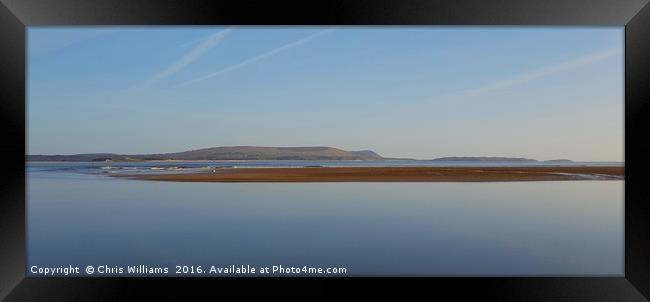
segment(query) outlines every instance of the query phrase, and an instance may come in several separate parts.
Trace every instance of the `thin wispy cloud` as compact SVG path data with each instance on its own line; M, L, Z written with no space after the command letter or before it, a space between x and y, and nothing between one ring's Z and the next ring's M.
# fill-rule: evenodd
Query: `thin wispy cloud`
M167 68L151 77L144 85L150 85L170 77L193 63L206 54L209 50L218 45L231 33L234 28L230 27L210 35L171 65Z
M187 81L177 86L183 86L205 80L210 78L228 73L246 66L253 63L263 60L278 54L282 52L301 45L317 38L321 36L334 30L335 29L326 29L317 32L306 37L286 44L267 52L250 58L235 64L226 67L204 76Z
M466 97L473 97L487 92L504 89L530 82L537 79L564 71L571 70L586 65L598 62L621 54L622 50L619 48L612 48L599 51L556 64L532 70L503 79L476 88L460 91L446 96L455 98Z

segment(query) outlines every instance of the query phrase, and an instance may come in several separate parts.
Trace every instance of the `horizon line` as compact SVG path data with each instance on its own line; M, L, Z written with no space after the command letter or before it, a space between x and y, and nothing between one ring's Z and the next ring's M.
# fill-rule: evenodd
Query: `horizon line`
M573 162L611 162L624 163L626 160L577 160L565 158L538 159L530 156L516 156L512 155L508 156L502 155L448 155L425 158L416 158L401 156L387 156L381 155L381 153L368 148L356 150L347 150L339 147L321 146L271 146L249 145L223 145L225 146L204 147L187 149L180 151L166 152L148 153L144 152L132 153L106 152L67 153L51 153L47 154L43 153L37 154L25 154L25 156L68 156L92 154L104 154L127 155L143 155L164 154L168 154L195 151L216 148L240 148L244 147L261 148L331 148L349 152L370 151L375 153L384 159L407 160L422 160L422 161L439 159L444 158L500 158L525 159L539 161L569 160Z

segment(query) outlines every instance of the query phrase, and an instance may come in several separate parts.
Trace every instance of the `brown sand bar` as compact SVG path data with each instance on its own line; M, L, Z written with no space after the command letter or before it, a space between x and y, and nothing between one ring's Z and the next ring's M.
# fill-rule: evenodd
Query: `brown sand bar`
M498 181L539 181L562 180L622 180L624 176L624 167L598 167L579 166L575 167L315 167L293 168L219 168L207 173L157 174L119 175L116 176L145 180L192 182L475 182Z

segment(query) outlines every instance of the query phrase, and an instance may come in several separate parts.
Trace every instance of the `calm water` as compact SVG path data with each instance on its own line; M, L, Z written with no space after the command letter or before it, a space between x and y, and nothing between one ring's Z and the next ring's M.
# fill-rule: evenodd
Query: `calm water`
M172 267L176 265L227 266L232 265L273 266L346 267L348 275L623 275L623 181L574 181L463 183L272 183L246 184L152 182L108 177L102 174L125 170L118 167L131 167L143 171L162 164L126 163L114 164L108 169L104 163L28 164L27 171L28 266L143 265ZM164 163L169 167L180 169L205 167L205 163ZM223 165L246 165L232 162Z

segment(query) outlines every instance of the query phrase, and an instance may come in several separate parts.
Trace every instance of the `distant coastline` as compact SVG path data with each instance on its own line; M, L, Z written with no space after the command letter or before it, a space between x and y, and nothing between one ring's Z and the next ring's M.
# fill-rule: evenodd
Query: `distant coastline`
M143 180L192 182L441 182L526 181L593 180L622 180L624 176L624 165L576 162L566 159L560 159L544 161L521 157L442 157L429 160L386 158L371 150L350 151L329 147L274 147L236 146L234 147L216 147L173 153L124 155L108 153L100 153L65 155L35 155L27 156L28 162L80 163L85 162L96 163L102 174L109 176ZM219 162L240 162L244 161L279 162L270 166L251 164L207 164L201 167L195 167L191 164L173 164L173 162ZM137 162L150 162L141 168ZM332 166L326 162L342 162ZM364 160L368 163L351 163ZM300 164L291 161L306 161Z
M26 155L26 162L104 162L108 161L119 162L160 161L203 161L284 160L321 160L344 161L349 160L366 161L399 160L418 161L418 159L404 158L394 158L384 157L371 150L348 151L337 148L320 146L312 147L270 147L248 146L235 146L231 147L215 147L171 153L141 154L90 153L66 155ZM543 161L528 158L512 157L495 157L477 156L475 157L445 157L430 159L434 161L465 162L511 162L520 163L533 162L556 163L560 164L574 162L567 159L558 159Z

